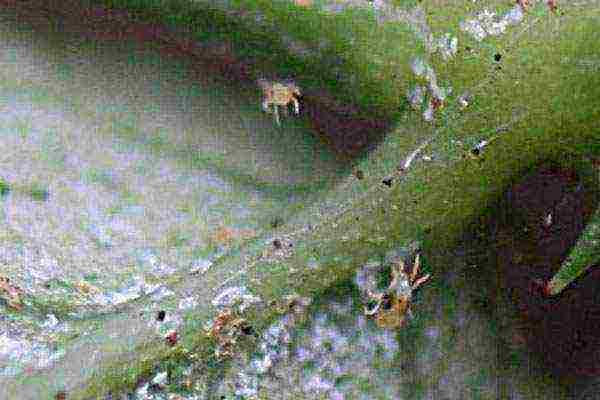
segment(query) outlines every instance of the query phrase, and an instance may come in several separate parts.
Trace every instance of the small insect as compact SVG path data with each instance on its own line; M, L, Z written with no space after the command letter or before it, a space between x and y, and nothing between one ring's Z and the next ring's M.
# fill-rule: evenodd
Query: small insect
M18 287L10 283L10 279L8 277L0 276L0 298L2 298L7 302L8 306L14 309L19 310L23 309L22 298L24 292Z
M382 328L398 328L404 326L406 322L406 316L412 318L413 316L410 306L413 292L430 278L430 274L418 278L420 265L420 255L417 254L411 273L409 275L403 262L400 258L392 264L392 280L388 288L385 292L377 294L369 292L369 297L376 302L375 306L369 310L366 306L364 312L366 316L374 317L378 326Z
M530 4L530 0L517 0L517 4L521 7L524 12L528 9Z
M207 333L208 336L216 340L217 344L215 354L218 359L228 358L233 356L233 348L236 343L239 336L250 328L245 319L239 317L230 309L225 309L219 313L213 322Z
M55 400L65 400L67 399L67 395L66 391L62 390L60 391L58 391L55 395Z
M84 281L78 281L73 284L74 287L80 292L87 295L88 294L92 294L99 293L99 289L95 287Z
M172 347L176 345L178 341L178 335L177 331L173 330L171 330L164 337L168 345Z
M262 109L266 112L271 113L269 106L273 104L273 112L275 116L276 123L280 126L278 107L283 105L286 115L288 112L288 104L293 103L295 114L299 115L300 110L299 103L296 97L302 96L300 90L294 82L280 82L270 81L262 78L257 80L257 84L261 89L263 94Z

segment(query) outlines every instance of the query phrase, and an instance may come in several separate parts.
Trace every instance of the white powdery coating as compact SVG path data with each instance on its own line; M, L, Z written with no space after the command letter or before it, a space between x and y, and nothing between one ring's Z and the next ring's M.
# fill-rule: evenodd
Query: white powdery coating
M251 294L246 287L242 286L240 287L232 287L228 288L223 291L212 301L212 305L216 307L229 307L239 302L239 306L241 313L250 305L255 303L260 302L260 298Z
M0 336L0 376L8 376L12 375L11 371L19 373L11 368L11 364L16 362L29 365L31 367L40 369L49 367L55 361L64 355L64 350L52 352L45 344L13 339L4 334Z
M414 74L420 77L421 76L425 75L428 70L430 68L427 64L423 59L419 57L416 57L411 60L411 68Z
M310 377L304 384L304 387L310 391L328 391L334 388L334 386L332 382L328 380L324 379L320 376L315 374Z
M167 377L168 375L166 371L164 372L159 373L152 379L152 383L157 385L162 386L166 384L167 382Z
M195 261L194 262L190 269L190 273L196 274L197 273L203 274L207 272L212 265L212 261L205 259L199 259Z
M382 267L381 263L374 261L369 261L361 267L357 272L355 276L355 282L361 292L368 293L366 292L378 293L376 275Z
M146 400L151 398L148 392L149 384L147 383L141 387L136 390L135 394L136 398L142 400Z
M516 5L504 15L504 19L509 23L512 24L516 24L520 22L524 17L524 14L522 9L520 5Z
M313 269L315 269L319 267L319 265L318 261L314 258L310 258L307 264L308 268Z
M59 323L59 322L55 315L54 314L51 314L47 315L47 318L41 326L46 329L50 329L51 330L56 327Z
M444 88L437 86L437 83L433 84L432 82L430 85L430 90L432 94L433 97L439 100L445 100L452 92L452 88L449 86Z
M434 112L434 108L433 103L431 100L428 105L428 107L423 113L423 117L425 121L429 122L433 120L434 116L433 117Z
M409 91L407 95L407 98L410 103L412 108L416 110L420 109L420 107L424 101L425 89L422 85L418 85L413 88L413 90Z
M8 335L4 334L0 338L0 357L8 357L12 359L17 358L19 354L27 351L32 347L28 342L11 339Z
M485 9L479 13L474 18L460 23L460 29L471 34L476 40L481 41L488 35L496 36L504 33L508 25L518 24L522 20L524 16L520 6L516 5L500 18L496 14Z
M261 359L256 359L252 361L252 365L256 372L256 373L260 374L264 374L265 373L271 368L273 364L273 360L271 356L271 354L267 354Z
M313 358L315 356L309 350L303 347L299 347L296 351L296 357L298 361L303 362L307 361Z
M452 37L448 32L444 36L439 38L436 43L437 51L439 51L445 61L447 61L453 57L457 52L458 40L456 37Z
M238 380L236 384L236 389L235 394L238 396L246 396L251 397L257 395L257 391L258 383L256 377L255 377L241 371L238 375Z
M378 395L384 395L388 398L398 398L398 394L390 387L391 393L386 389L391 383L387 367L399 350L399 346L393 331L382 331L368 323L351 298L346 301L333 301L323 305L323 310L345 311L346 306L351 307L347 312L331 319L328 314L322 311L314 313L312 321L307 328L295 336L293 342L283 343L282 338L293 333L294 326L289 326L280 320L269 327L262 336L263 340L259 347L261 353L242 369L242 375L235 373L235 394L252 396L264 389L268 399L270 394L280 399L293 399L297 398L316 399L374 398ZM351 379L340 385L335 384L336 379L345 376L366 378L374 385L369 388L362 388ZM376 356L384 363L381 367L373 367ZM284 393L283 397L275 396Z
M189 309L196 307L198 303L196 299L192 296L190 296L180 300L178 307L180 310L184 310Z
M329 392L329 396L331 400L344 400L345 398L344 394L336 390L333 390L330 394Z
M145 283L143 279L139 277L135 279L134 283L115 292L101 293L97 295L93 298L92 302L102 306L117 305L136 299L144 295L154 294L163 286L158 284L152 285Z
M163 286L160 286L154 293L152 297L153 301L158 301L170 296L173 296L175 293L167 288Z

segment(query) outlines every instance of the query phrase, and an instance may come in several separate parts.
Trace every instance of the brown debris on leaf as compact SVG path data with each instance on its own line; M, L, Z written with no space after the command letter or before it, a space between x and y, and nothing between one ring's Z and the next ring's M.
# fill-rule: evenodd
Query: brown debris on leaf
M313 1L311 0L294 0L294 3L299 6L304 7L308 7L312 5L313 3Z
M522 8L523 12L526 12L528 9L530 4L530 0L517 0L516 3Z
M256 232L251 229L244 229L230 228L225 226L221 226L211 235L210 240L214 243L220 245L227 245L231 244L234 240L247 239L252 238L256 236Z
M172 347L178 344L178 335L177 331L173 330L171 331L170 331L165 335L165 339L168 345Z
M8 306L16 310L22 310L23 306L22 301L22 297L25 293L21 289L14 285L10 283L10 278L6 277L0 275L0 298L4 299L7 302Z
M233 356L233 348L239 337L247 332L252 331L248 327L246 320L236 315L232 309L228 308L219 313L208 330L207 335L216 340L217 344L215 355L219 359L225 359Z
M517 0L516 3L522 8L523 12L525 12L532 6L534 2L531 0ZM549 8L551 12L556 12L558 9L557 0L546 0L546 3Z
M73 285L80 293L88 295L99 293L99 289L92 285L82 280L82 281L75 282Z
M295 317L300 317L304 315L306 310L312 303L312 299L306 297L302 297L295 293L283 297L283 304L280 304L277 308L277 313L284 314L290 311Z

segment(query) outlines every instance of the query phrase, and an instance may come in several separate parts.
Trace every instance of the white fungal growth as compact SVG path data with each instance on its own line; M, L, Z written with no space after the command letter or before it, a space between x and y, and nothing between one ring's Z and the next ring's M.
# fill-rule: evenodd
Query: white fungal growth
M423 119L428 122L429 122L433 121L434 117L434 106L432 101L430 100L427 108L423 113Z
M519 23L523 18L523 12L520 7L517 5L500 17L486 9L476 14L474 18L460 22L460 29L471 34L476 40L481 41L488 35L495 36L503 34L508 26Z
M388 390L396 376L388 373L400 348L393 332L382 331L366 321L352 298L323 305L322 309L314 315L309 324L303 327L302 332L293 333L296 327L279 319L264 335L257 356L240 364L224 381L220 394L245 395L247 399L272 398L287 400L303 398L310 399L400 398L396 390ZM341 306L345 312L332 318L326 310L333 309L338 310ZM292 335L292 341L288 343L282 340L286 332ZM360 381L371 381L373 386L361 387ZM265 397L256 397L260 393Z
M230 307L235 305L239 305L240 312L244 312L246 308L253 304L261 301L260 298L251 294L246 287L242 286L240 287L231 287L224 290L212 301L212 305L216 307Z
M212 265L212 263L210 260L202 259L197 259L192 265L190 269L190 273L195 274L203 274L207 272Z
M465 92L458 98L458 102L461 110L462 110L469 106L469 105L472 100L472 96L469 92Z
M408 101L410 102L411 106L414 110L419 110L424 100L425 92L426 92L424 87L420 85L417 85L410 91L407 94Z
M436 82L435 85L431 83L429 88L431 93L433 97L439 100L445 100L447 96L449 96L452 92L452 88L449 86L445 88L441 87L439 87Z
M416 57L412 59L411 64L411 68L414 74L419 77L423 76L427 76L427 74L431 69L423 59L419 57Z
M163 386L166 385L167 381L167 371L159 373L153 378L152 383L159 386Z
M378 289L377 284L377 276L382 268L383 267L381 263L376 261L369 261L358 270L355 277L355 282L361 292L365 295L369 293L373 293L384 292Z
M435 111L438 107L442 105L443 100L451 93L452 89L451 87L445 88L440 87L437 82L437 78L435 72L432 67L427 64L422 58L416 57L411 62L411 69L416 76L424 78L427 82L427 90L430 94L432 98L429 100L427 108L423 113L424 120L429 122L433 120ZM423 95L422 88L418 87L408 94L413 109L418 109L423 100L418 96Z
M420 152L431 142L432 138L430 138L426 140L416 149L406 158L405 162L401 166L401 167L403 171L407 170Z
M457 53L458 47L458 40L456 37L452 37L448 32L444 36L439 38L436 43L436 49L441 55L444 60L447 61L453 57Z

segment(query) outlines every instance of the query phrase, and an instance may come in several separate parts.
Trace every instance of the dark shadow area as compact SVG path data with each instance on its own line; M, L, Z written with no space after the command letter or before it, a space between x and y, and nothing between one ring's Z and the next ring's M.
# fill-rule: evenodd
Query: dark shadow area
M599 203L597 190L584 181L577 171L547 162L533 169L520 180L512 185L494 207L476 222L471 239L475 254L466 255L469 264L484 266L489 273L480 270L474 277L485 293L489 293L482 302L483 311L492 313L499 328L500 344L505 349L499 353L507 369L515 363L515 353L527 360L528 374L550 377L568 388L575 395L580 395L582 387L586 388L592 380L600 378L600 271L593 267L556 297L546 297L537 282L548 282L559 269L580 236ZM520 360L517 364L525 367ZM475 250L485 248L490 251Z
M575 171L561 169L551 166L545 166L512 187L507 196L507 212L498 219L495 233L502 284L510 295L526 325L528 333L526 340L529 346L541 356L554 373L560 376L573 375L598 376L600 372L600 275L594 268L555 298L546 298L533 282L537 280L548 281L560 268L569 251L575 244L597 205L586 194L586 190ZM548 223L546 217L552 214L552 222Z

